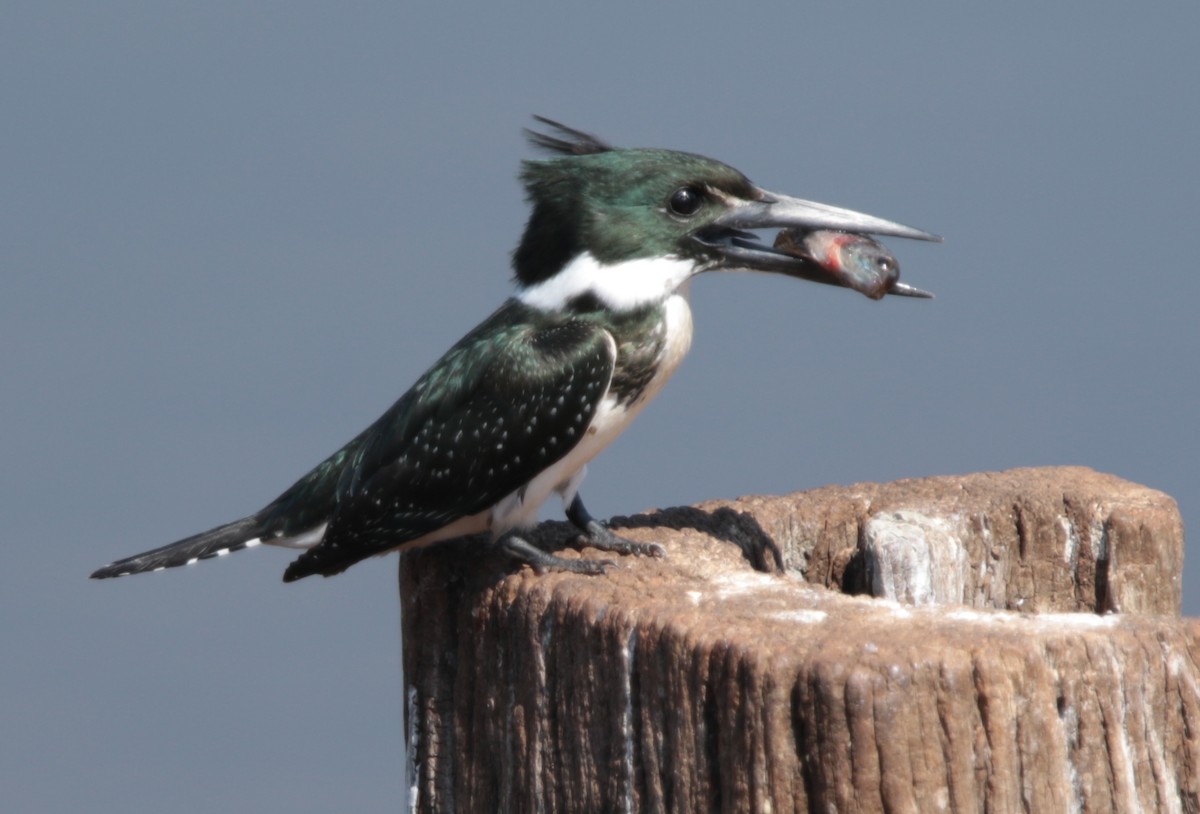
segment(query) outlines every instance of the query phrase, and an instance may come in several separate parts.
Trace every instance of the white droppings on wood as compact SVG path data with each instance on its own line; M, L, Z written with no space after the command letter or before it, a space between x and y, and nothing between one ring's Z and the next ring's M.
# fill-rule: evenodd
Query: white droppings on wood
M933 517L916 511L900 510L870 517L864 528L864 550L873 593L877 597L888 598L915 605L952 604L962 603L967 560L962 541L967 532L959 516Z

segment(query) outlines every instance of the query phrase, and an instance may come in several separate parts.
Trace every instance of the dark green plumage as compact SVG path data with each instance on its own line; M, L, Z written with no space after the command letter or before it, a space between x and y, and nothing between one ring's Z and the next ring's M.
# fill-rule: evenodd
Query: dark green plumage
M370 554L385 551L435 530L459 518L484 511L563 456L581 439L611 378L614 361L604 329L594 319L554 317L511 300L455 345L378 421L265 510L265 523L288 522L301 505L305 514L321 504L332 519L320 546L302 554L284 573L287 581L314 573L332 574Z

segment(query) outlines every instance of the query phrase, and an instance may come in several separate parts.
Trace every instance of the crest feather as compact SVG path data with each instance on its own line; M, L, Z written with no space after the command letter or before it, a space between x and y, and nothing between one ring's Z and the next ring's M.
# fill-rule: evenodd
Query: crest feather
M551 153L570 156L591 155L611 151L613 147L595 136L569 127L553 120L534 114L535 120L551 129L551 133L542 133L526 128L524 131L531 145Z

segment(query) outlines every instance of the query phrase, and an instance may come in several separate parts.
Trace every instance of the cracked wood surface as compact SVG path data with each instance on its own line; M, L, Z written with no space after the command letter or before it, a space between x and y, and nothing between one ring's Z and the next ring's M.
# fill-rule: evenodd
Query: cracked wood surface
M667 547L666 560L624 558L604 577L515 572L477 540L457 541L403 556L401 574L410 749L418 811L1039 812L1200 811L1200 621L1177 619L1183 533L1173 501L1161 493L1085 469L1057 468L826 488L784 497L719 501L621 519L620 534ZM545 524L538 534L559 541L568 533L563 524Z

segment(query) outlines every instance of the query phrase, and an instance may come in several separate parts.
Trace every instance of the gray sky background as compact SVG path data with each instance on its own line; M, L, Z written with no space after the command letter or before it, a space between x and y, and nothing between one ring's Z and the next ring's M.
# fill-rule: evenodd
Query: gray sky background
M1196 247L1200 5L992 4L986 9L945 4L687 4L521 5L408 7L395 3L72 3L8 4L0 14L0 419L0 504L5 530L0 591L0 800L9 812L396 811L403 790L396 557L364 563L338 579L280 583L290 552L260 549L202 567L98 584L85 579L93 567L254 511L382 412L440 353L508 295L508 259L526 215L515 176L529 114L541 112L621 144L689 149L728 161L765 187L862 210L945 234L944 246L890 240L908 282L936 291L936 301L870 300L847 291L746 274L704 277L692 287L697 333L692 355L664 394L592 468L583 493L601 516L748 493L779 493L832 484L1054 464L1083 464L1170 492L1192 528L1200 527ZM1186 613L1200 614L1200 557L1183 574Z

